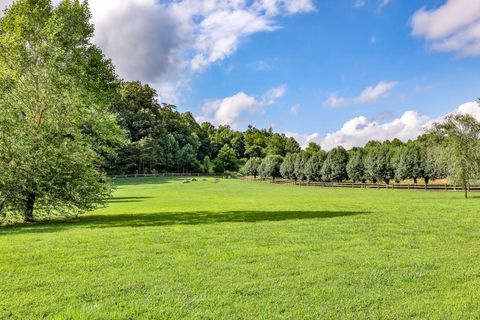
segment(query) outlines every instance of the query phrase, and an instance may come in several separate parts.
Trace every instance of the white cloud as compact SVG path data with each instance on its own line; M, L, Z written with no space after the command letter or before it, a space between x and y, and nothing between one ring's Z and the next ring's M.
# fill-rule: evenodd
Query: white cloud
M355 8L360 8L365 7L366 3L366 1L364 0L356 0L355 4L354 5Z
M440 120L444 117L437 119L433 119L427 116L421 115L415 111L407 111L401 117L388 122L381 123L377 121L372 121L362 116L354 118L346 122L339 131L326 134L323 138L319 133L308 134L288 133L288 135L297 139L301 146L306 147L310 141L320 143L323 149L329 150L337 146L342 146L348 148L364 146L368 141L373 140L385 141L397 138L403 141L414 139L423 133L435 122ZM480 105L476 102L468 102L456 108L452 113L470 114L480 121Z
M294 115L298 115L300 111L300 106L301 108L300 104L297 104L293 105L290 109L290 113Z
M268 63L264 61L258 61L255 66L255 69L258 71L269 71L273 69L273 67Z
M480 120L480 107L478 102L470 102L463 104L455 109L453 113L464 114L468 114L474 116L479 122Z
M274 104L276 100L285 95L287 89L286 85L281 85L283 86L276 87L271 89L264 94L261 101L261 105L267 106L270 105Z
M286 93L286 86L280 86L267 91L262 97L258 98L249 95L243 92L240 92L230 97L222 99L207 101L202 108L202 115L197 118L198 121L209 121L219 125L229 125L234 128L238 129L242 125L248 121L250 117L254 115L257 116L262 114L265 112L265 108L272 105Z
M392 0L381 0L379 6L380 9L387 6L391 1Z
M412 18L413 35L417 36L424 37L432 50L448 52L455 52L464 55L480 55L480 1L476 0L449 0L438 8L429 10L424 7L415 12Z
M347 98L334 94L329 97L325 102L326 105L332 108L336 108L346 106L364 104L373 103L377 101L381 98L387 95L393 88L397 86L398 82L394 81L380 81L377 85L368 87L361 92L357 97L351 98Z
M314 142L318 143L321 139L321 137L319 133L313 133L309 135L307 134L302 134L290 132L286 132L285 134L287 137L291 137L295 139L300 145L302 148L306 148L310 142Z
M231 56L248 37L259 32L271 32L280 28L276 19L281 16L312 12L315 8L312 0L178 0L172 1L160 0L124 0L118 1L90 0L93 22L96 28L94 42L101 47L116 66L118 74L127 80L140 80L149 83L159 90L160 100L177 99L178 88L187 87L192 73L203 71L212 64ZM0 0L0 10L13 1L11 0Z

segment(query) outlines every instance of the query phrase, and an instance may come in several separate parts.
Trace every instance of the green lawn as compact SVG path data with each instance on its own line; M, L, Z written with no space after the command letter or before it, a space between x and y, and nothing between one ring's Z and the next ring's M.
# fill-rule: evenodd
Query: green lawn
M109 206L72 221L0 228L0 318L15 319L200 319L480 319L480 194L464 201L461 193L435 193L383 190L340 190L286 186L230 180L215 183L213 179L186 184L176 179L145 179L121 180Z

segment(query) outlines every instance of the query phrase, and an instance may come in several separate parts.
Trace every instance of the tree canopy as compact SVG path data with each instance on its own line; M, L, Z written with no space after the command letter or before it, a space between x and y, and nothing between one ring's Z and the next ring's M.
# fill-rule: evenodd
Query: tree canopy
M48 0L18 0L6 9L0 20L0 122L0 205L3 215L23 216L24 221L33 221L37 216L61 214L65 215L81 213L103 203L110 193L110 187L102 170L105 157L112 156L114 149L125 142L123 132L117 125L117 118L109 111L110 103L115 95L119 84L111 63L91 41L94 29L90 22L90 12L86 2L64 0L54 8Z

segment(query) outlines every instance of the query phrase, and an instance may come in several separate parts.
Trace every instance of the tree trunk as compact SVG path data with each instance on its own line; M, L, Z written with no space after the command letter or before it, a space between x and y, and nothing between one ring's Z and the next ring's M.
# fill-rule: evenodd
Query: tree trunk
M429 179L430 181L429 177L424 177L425 184L428 185L429 183Z
M3 211L5 206L5 201L1 201L3 202L0 202L0 218L1 216L4 220L6 217L6 212Z
M27 198L25 202L24 222L33 222L34 220L33 214L35 202L36 200L36 195L34 192L30 192L27 194Z
M417 177L413 178L415 186L417 183L417 178L415 178Z
M464 184L464 196L466 200L468 197L468 193L467 184Z

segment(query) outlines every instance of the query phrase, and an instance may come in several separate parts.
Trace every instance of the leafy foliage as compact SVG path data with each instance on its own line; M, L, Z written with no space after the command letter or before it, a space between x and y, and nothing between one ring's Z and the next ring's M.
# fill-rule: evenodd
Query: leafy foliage
M284 159L281 156L277 155L270 155L265 158L259 168L259 173L261 177L265 179L266 178L270 177L274 180L282 175L280 173L280 168Z
M44 215L63 215L78 214L97 207L109 196L111 189L102 170L104 158L113 155L114 149L125 142L123 132L117 125L117 119L108 109L118 87L118 82L112 65L90 41L93 34L93 26L89 23L90 12L86 3L65 0L53 8L49 0L18 0L5 10L5 14L0 20L0 144L0 206L4 216L21 217L26 221L31 221Z
M448 161L446 161L448 172L453 181L461 185L465 191L465 198L468 198L468 186L471 181L479 178L480 170L480 123L473 117L469 115L457 114L448 116L444 121L435 124L432 132L445 140L444 149L444 157L448 157Z
M344 180L348 179L347 168L349 157L348 152L342 147L338 147L331 150L327 155L327 157L323 165L321 172L322 177L327 181L335 181L340 182Z
M250 158L246 163L244 167L244 171L246 175L252 176L256 179L259 174L259 168L262 162L262 159L254 157L255 158Z

